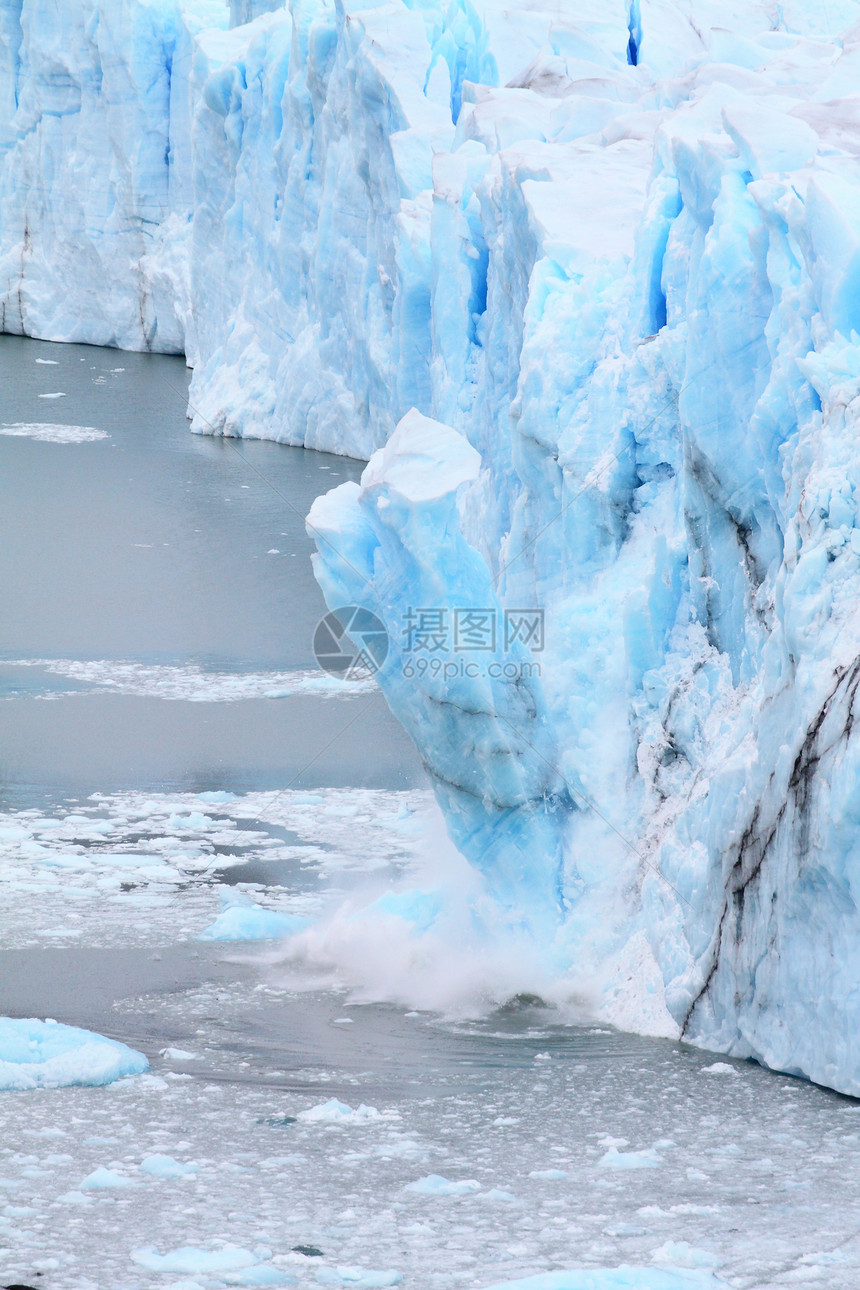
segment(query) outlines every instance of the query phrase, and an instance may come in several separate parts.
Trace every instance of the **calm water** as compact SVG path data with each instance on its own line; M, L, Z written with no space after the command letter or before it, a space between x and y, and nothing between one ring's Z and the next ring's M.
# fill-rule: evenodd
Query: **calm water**
M125 787L222 788L330 784L404 787L421 781L418 757L377 692L339 701L300 694L281 699L205 702L205 684L240 676L275 674L315 669L311 634L325 606L311 571L304 517L317 494L361 473L361 462L279 445L190 435L184 412L188 373L183 360L2 336L0 340L0 424L61 422L105 431L111 437L95 442L60 444L0 435L0 711L0 803L61 791L74 794ZM100 684L78 679L67 665L94 661L161 669L156 677L125 672L126 693L115 694L116 669L104 668ZM193 669L197 701L167 700L140 691L187 680ZM64 670L11 666L22 660L41 660Z
M375 691L337 699L306 692L268 699L313 668L311 632L324 607L311 574L302 518L317 493L360 472L360 464L300 450L190 436L184 416L185 366L178 360L0 337L0 423L92 426L110 438L62 444L0 434L0 745L3 761L0 783L0 1014L52 1016L124 1039L147 1052L153 1074L112 1086L0 1095L0 1281L36 1283L48 1290L214 1290L246 1284L436 1287L486 1287L551 1269L635 1267L644 1287L652 1266L699 1270L703 1286L855 1288L860 1282L860 1105L809 1085L682 1046L579 1024L529 998L461 1022L375 1003L321 979L316 965L279 962L272 948L196 942L218 911L218 888L320 917L351 891L409 873L419 761ZM249 1250L264 1273L147 1272L139 1251L227 1245ZM189 1170L181 1178L153 1178L139 1167L152 1152L169 1154ZM331 1098L374 1110L341 1120L302 1117ZM98 1167L115 1171L128 1186L82 1191L83 1179ZM269 798L200 798L199 793L271 790ZM441 1192L419 1181L433 1174L448 1180Z

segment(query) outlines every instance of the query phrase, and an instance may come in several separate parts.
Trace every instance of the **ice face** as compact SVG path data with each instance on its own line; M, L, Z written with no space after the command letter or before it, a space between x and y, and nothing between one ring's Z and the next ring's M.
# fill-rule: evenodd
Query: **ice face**
M481 457L462 435L413 411L404 417L388 444L371 458L359 485L346 484L317 500L307 520L319 548L314 568L331 608L360 603L386 627L390 646L378 679L392 708L420 748L455 842L478 869L489 875L495 895L515 915L543 924L562 914L561 824L575 808L568 787L555 767L557 758L539 682L531 676L529 651L518 641L506 652L497 627L502 615L487 563L462 537L457 514L457 493L477 477ZM465 640L470 630L479 631L479 664L466 650L443 657L431 648L436 634L446 641L452 620Z
M549 839L528 837L521 883L545 900L544 856L563 856L562 900L572 956L593 950L614 997L631 967L630 947L642 928L663 973L666 1003L688 1039L857 1092L860 1072L851 984L857 941L852 851L855 823L856 744L852 739L858 624L850 599L857 556L853 431L858 355L855 287L858 205L853 162L845 153L844 57L815 30L763 33L755 13L714 39L672 87L654 76L684 72L683 40L646 71L645 52L663 20L655 7L641 6L641 59L584 88L580 69L544 54L509 88L468 88L451 151L435 157L431 234L431 411L480 450L482 469L472 481L453 479L447 509L399 490L390 447L374 457L363 480L318 502L309 520L321 527L317 572L329 602L369 604L398 633L409 605L542 605L548 628L535 725L548 740L540 750L567 788L571 808L541 819ZM478 770L485 745L473 733L484 711L457 679L432 688L405 676L402 658L390 658L379 680L433 770L446 750L465 776ZM490 850L439 790L454 840L503 895L523 834L499 820ZM511 684L489 703L488 720L524 722L505 707L519 693ZM486 810L487 790L472 799L471 813ZM493 760L493 788L505 778Z
M565 5L563 14L503 5L293 2L289 10L234 6L232 30L225 5L117 1L53 7L30 0L5 10L0 31L2 328L30 334L186 352L195 369L190 402L196 430L263 436L373 458L361 485L346 486L313 508L319 576L331 605L367 604L394 642L379 682L427 762L454 839L501 901L592 969L610 1016L637 1025L636 978L656 959L675 1024L691 1041L860 1092L855 838L860 815L853 703L860 678L855 434L860 357L860 211L855 90L860 59L854 0L819 6L697 0ZM521 641L510 656L516 676L407 675L402 629L414 610L488 610L496 619L525 606L543 610L547 638L537 677Z

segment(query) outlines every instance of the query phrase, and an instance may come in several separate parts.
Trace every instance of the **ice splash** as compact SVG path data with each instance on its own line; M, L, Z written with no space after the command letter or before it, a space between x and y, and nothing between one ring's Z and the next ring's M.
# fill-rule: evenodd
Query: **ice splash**
M585 944L571 945L560 931L540 942L491 898L484 880L451 843L439 808L427 792L329 789L311 793L291 789L278 792L174 794L116 793L41 814L34 810L0 812L0 859L4 867L5 946L156 947L173 938L222 942L265 968L267 977L297 990L336 989L353 1002L382 1001L459 1018L484 1016L518 996L542 999L560 1020L598 1019L659 1036L678 1033L663 1006L655 962L643 938L606 973ZM122 916L104 920L105 907ZM279 942L261 950L259 941Z
M558 1023L579 1024L596 1020L647 1035L676 1039L679 1029L665 1007L658 965L643 933L621 938L608 950L605 938L584 935L578 922L539 917L532 922L523 910L510 910L498 899L491 880L467 861L448 836L445 815L426 797L414 810L410 824L408 858L396 878L380 870L348 885L318 908L316 917L303 929L255 959L270 966L278 983L296 991L337 990L351 1003L385 1002L454 1019L481 1018L526 998L547 1009Z

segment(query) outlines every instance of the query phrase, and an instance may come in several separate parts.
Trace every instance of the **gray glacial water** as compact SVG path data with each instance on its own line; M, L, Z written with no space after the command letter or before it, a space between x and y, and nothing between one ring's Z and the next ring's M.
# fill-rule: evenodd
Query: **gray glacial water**
M184 409L188 372L182 359L1 336L0 358L0 802L134 787L221 788L330 784L405 787L421 781L418 758L378 692L338 700L301 692L279 700L264 697L267 676L316 671L311 648L313 628L326 609L311 571L304 518L315 495L361 472L360 462L269 443L190 435ZM47 422L91 428L110 436L93 442L49 443L9 430ZM207 689L249 676L261 678L251 698L206 702ZM168 687L181 694L184 688L195 701L162 697ZM90 665L90 679L79 678L84 665Z

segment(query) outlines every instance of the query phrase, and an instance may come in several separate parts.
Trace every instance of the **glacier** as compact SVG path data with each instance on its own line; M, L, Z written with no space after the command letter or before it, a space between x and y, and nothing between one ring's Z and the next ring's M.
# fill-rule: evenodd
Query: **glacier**
M188 409L196 432L265 437L370 459L363 478L318 500L308 520L318 543L317 573L331 607L360 603L381 617L393 645L379 678L391 706L420 748L455 841L514 920L527 924L559 966L600 982L599 1015L636 1028L656 981L669 1034L860 1095L860 754L853 709L860 680L858 425L860 382L860 5L857 1L573 0L562 8L494 0L293 0L289 7L244 0L3 0L0 13L0 331L186 355L193 372ZM525 644L492 655L515 676L408 676L401 644L406 617L417 608L543 611L546 648L533 658Z

